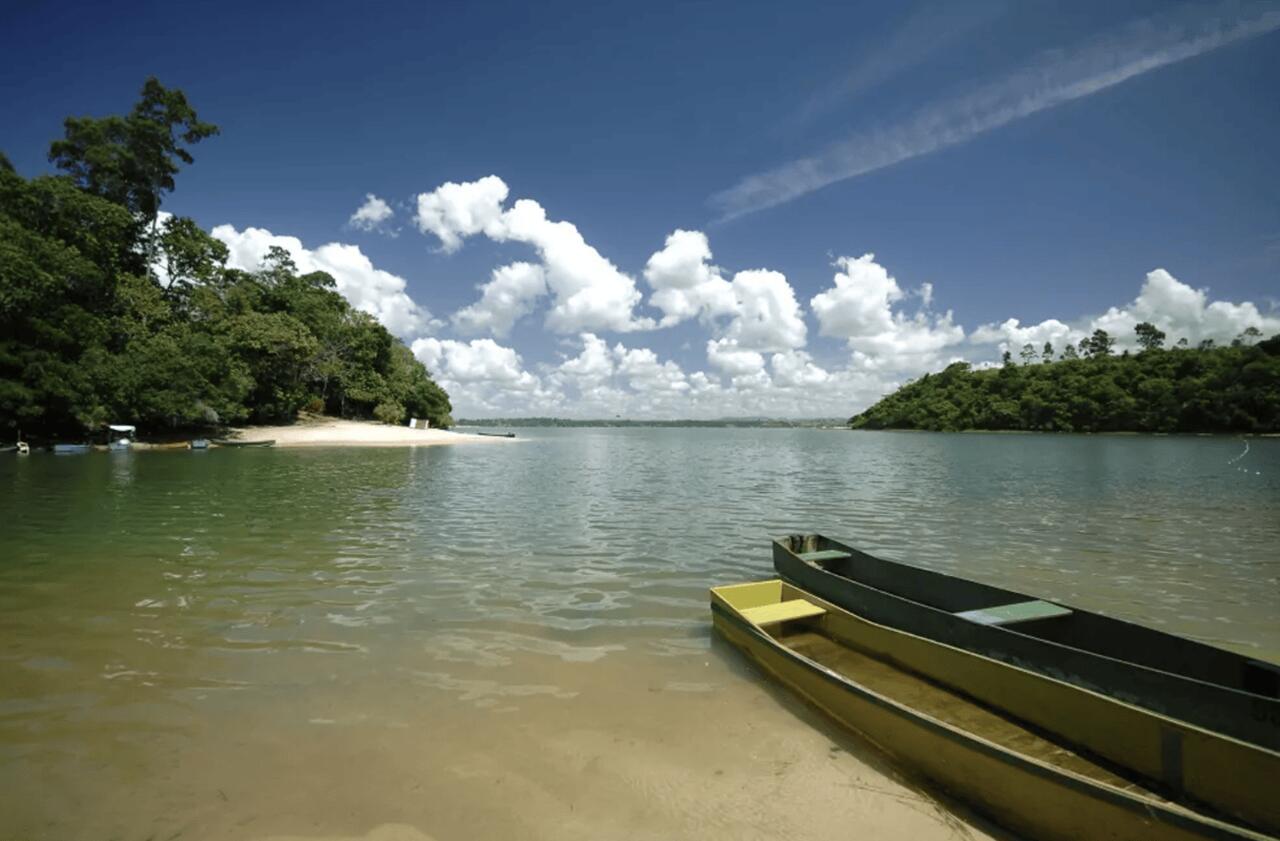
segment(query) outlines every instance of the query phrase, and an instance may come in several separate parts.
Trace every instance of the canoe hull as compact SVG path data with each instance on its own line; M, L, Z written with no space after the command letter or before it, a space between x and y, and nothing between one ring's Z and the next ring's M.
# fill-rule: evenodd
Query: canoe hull
M1050 634L1048 626L1054 619L1024 625L1022 629L982 624L955 615L950 608L964 609L976 603L998 604L1031 599L1025 595L877 558L831 540L815 536L821 546L850 553L851 560L837 573L805 561L790 548L790 539L773 541L774 567L782 579L869 620L1035 671L1271 750L1280 749L1280 700L1101 654L1034 633ZM1126 635L1149 646L1145 658L1163 657L1162 665L1195 665L1203 676L1243 682L1244 676L1261 674L1264 687L1274 666L1118 620L1076 610L1069 621L1100 627L1115 637Z
M1189 814L1184 810L1135 796L1027 758L937 720L859 685L854 681L792 651L747 620L712 589L713 624L718 633L778 681L786 685L843 726L859 734L908 769L924 777L1005 826L1037 839L1120 839L1267 838L1260 833Z

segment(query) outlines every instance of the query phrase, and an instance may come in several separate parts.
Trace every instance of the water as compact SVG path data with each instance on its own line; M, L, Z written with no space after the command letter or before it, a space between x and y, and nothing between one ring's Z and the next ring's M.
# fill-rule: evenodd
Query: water
M819 530L881 554L1066 601L1266 658L1279 659L1280 439L1243 442L1228 438L948 435L807 430L524 430L516 442L437 448L157 452L0 460L0 839L355 838L359 839L829 837L857 824L875 838L979 837L992 830L961 811L959 819L867 749L762 680L708 633L707 586L770 575L769 535Z

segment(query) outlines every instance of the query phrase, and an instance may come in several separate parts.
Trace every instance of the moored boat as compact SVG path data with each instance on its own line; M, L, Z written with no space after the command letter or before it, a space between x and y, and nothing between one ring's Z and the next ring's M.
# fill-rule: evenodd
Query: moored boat
M55 454L63 455L82 454L91 452L93 448L91 444L83 443L76 443L72 444L55 444L52 449Z
M187 447L192 450L201 450L208 449L210 445L209 439L197 438L198 439L193 439L188 442Z
M257 447L272 447L276 443L274 439L258 440L216 439L212 439L211 443L216 446L223 447L236 447L240 448Z
M1234 764L1232 740L1159 717L1109 698L969 652L870 622L785 582L774 580L711 589L713 621L717 631L771 674L845 726L860 733L904 766L1012 829L1037 838L1177 839L1274 838L1276 811L1269 803L1275 756L1243 744L1245 764ZM1177 749L1186 791L1175 802L1167 786L1149 783L1030 722L934 678L936 673L968 675L966 687L1021 685L1027 699L1048 693L1076 712L1107 713L1108 721L1081 724L1101 738L1127 740L1170 758ZM1234 798L1227 814L1194 802L1205 795ZM1176 733L1175 748L1163 749L1162 727ZM1225 792L1232 787L1251 789L1238 797ZM1242 804L1249 820L1238 817Z
M1280 748L1280 666L1145 627L949 575L877 558L820 535L797 535L773 541L774 567L783 579L867 619L1061 679L1273 751Z

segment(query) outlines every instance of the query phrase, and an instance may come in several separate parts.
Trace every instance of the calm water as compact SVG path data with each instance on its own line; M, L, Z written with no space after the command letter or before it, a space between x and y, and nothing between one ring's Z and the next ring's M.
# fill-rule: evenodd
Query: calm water
M706 587L770 574L769 535L820 530L882 554L1041 594L1272 659L1280 659L1280 439L1243 442L1235 439L898 434L808 430L634 430L521 430L518 442L419 449L216 451L0 459L0 838L390 838L814 837L857 822L884 837L976 837L984 833L897 779L882 761L758 678L709 634Z

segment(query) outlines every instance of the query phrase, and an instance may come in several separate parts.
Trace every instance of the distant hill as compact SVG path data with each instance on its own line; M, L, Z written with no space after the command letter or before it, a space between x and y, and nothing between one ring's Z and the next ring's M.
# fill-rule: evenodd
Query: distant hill
M1139 326L1139 339L1147 348L1135 354L1112 355L1113 342L1102 330L1057 360L1034 362L1039 355L1030 345L1023 349L1024 365L1015 364L1007 352L1001 369L973 370L967 362L954 363L940 373L923 375L849 420L851 429L990 430L1188 432L1237 432L1272 433L1280 431L1280 335L1250 345L1260 336L1256 330L1247 331L1229 347L1162 348L1164 334L1148 324Z
M456 421L459 426L504 427L564 427L568 428L643 427L672 428L819 428L842 427L846 425L845 419L792 419L736 418L701 420L581 419L530 417L529 418L463 419Z

